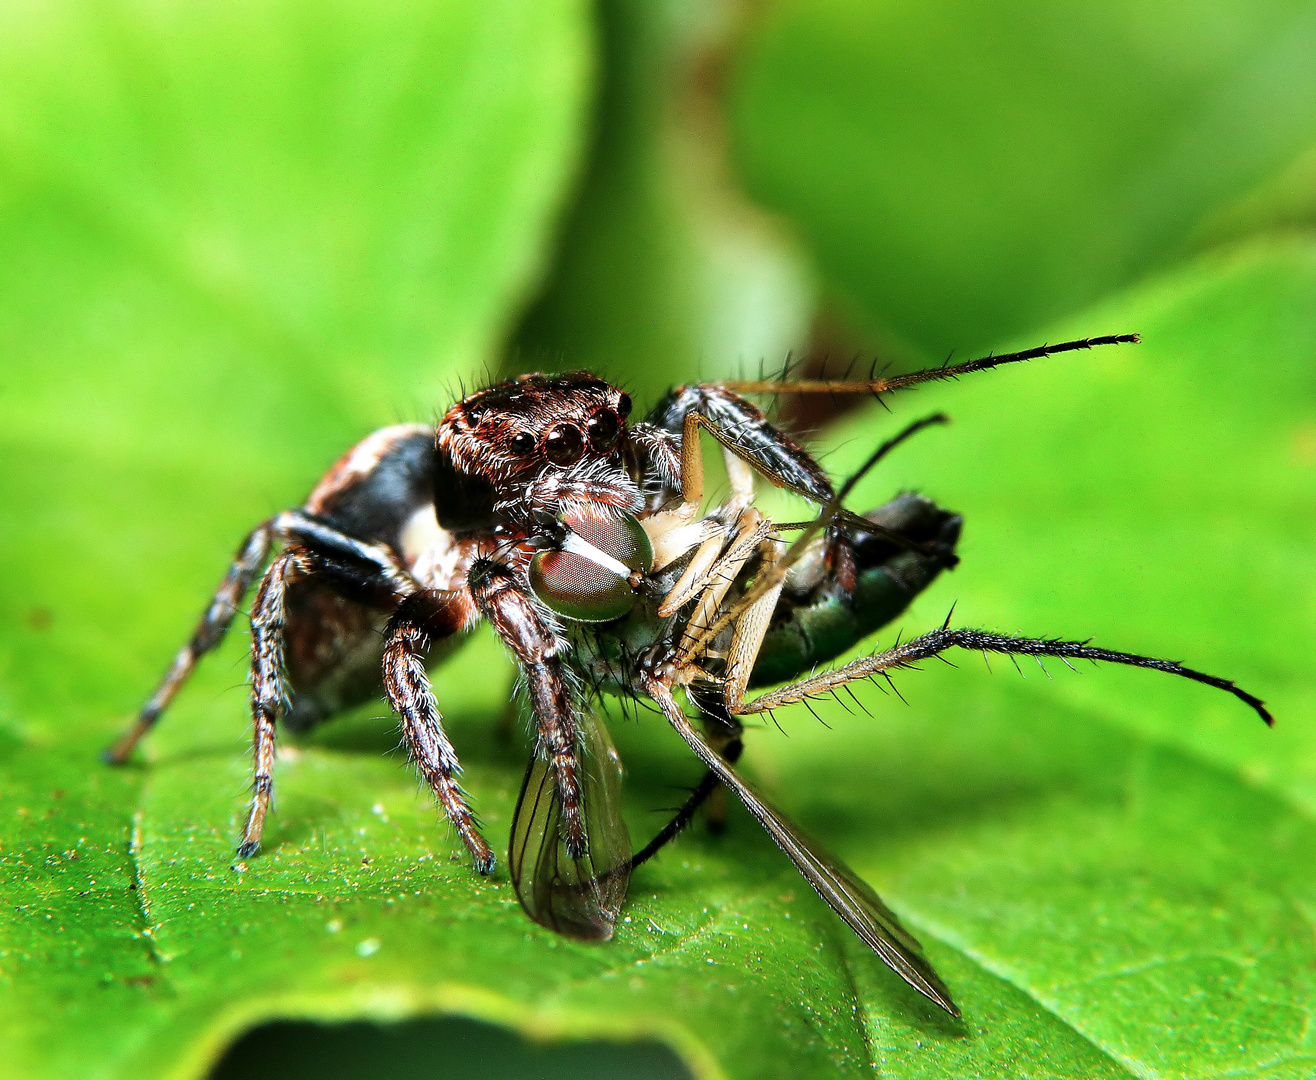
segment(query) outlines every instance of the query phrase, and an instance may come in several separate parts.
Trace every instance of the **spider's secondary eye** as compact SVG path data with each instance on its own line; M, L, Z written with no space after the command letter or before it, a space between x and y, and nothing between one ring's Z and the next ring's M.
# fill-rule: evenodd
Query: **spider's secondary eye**
M632 408L632 401L629 395L623 392L620 396L617 408L618 415L623 419L630 415Z
M534 448L535 442L533 436L525 432L520 432L511 439L509 445L512 452L519 455L529 454Z
M573 465L580 460L584 452L584 438L579 428L569 423L560 423L549 430L543 445L545 455L550 463L562 467Z
M616 444L620 431L620 422L616 414L611 409L601 408L593 414L588 422L589 439L592 446L597 452L606 452L611 450Z

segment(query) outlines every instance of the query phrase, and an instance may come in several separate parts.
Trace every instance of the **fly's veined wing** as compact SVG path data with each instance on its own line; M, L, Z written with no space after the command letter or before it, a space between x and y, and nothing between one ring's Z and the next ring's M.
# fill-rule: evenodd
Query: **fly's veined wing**
M565 936L586 940L610 940L629 884L631 847L629 833L620 812L622 765L603 724L588 715L582 724L581 761L583 812L589 851L577 860L569 857L562 836L562 806L551 767L537 753L528 767L513 819L509 855L510 876L523 907L534 921Z
M948 990L923 954L921 945L873 890L844 865L820 853L786 818L774 809L724 761L692 726L668 694L667 701L658 700L671 723L701 759L740 799L794 864L811 886L881 959L914 988L955 1017L961 1015Z

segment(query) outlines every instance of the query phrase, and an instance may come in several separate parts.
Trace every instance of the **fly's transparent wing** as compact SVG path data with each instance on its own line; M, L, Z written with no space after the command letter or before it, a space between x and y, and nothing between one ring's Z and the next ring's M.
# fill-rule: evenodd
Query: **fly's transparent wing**
M523 907L534 921L566 936L586 940L609 940L629 884L631 847L629 833L620 812L622 764L602 722L586 716L582 725L581 751L583 810L588 846L587 854L575 860L568 855L561 835L562 807L550 765L537 754L528 767L513 819L509 855L510 876Z
M948 990L925 957L918 941L868 885L841 863L819 852L790 821L769 805L748 783L741 779L679 711L660 701L669 720L705 764L733 791L795 865L811 886L881 959L914 988L955 1017L961 1015Z

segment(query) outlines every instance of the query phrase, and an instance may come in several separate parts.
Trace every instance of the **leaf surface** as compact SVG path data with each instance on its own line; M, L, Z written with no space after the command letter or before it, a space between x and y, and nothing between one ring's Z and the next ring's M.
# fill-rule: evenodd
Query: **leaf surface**
M1084 308L1182 251L1202 220L1282 170L1316 143L1316 8L1306 2L1229 0L1206 7L1188 0L1123 0L1097 5L1061 0L1013 0L987 5L957 0L875 4L862 0L792 0L774 7L739 64L732 91L731 121L738 165L753 196L795 223L828 288L868 332L893 348L940 360L951 350L981 349Z
M269 1016L384 1019L443 1011L499 1021L541 1037L660 1038L700 1076L938 1076L1309 1075L1311 1067L1316 747L1305 640L1310 642L1316 250L1302 242L1199 263L1110 304L1065 330L1142 330L1148 344L1127 353L1060 359L909 396L840 433L828 465L840 473L904 418L945 406L958 425L903 448L863 497L915 486L967 515L964 565L916 605L909 627L938 623L954 598L960 619L1165 653L1236 678L1272 701L1281 723L1269 733L1224 696L1142 671L1057 672L1056 682L979 672L977 659L900 678L912 707L864 690L873 719L824 706L829 731L798 710L750 737L746 768L762 788L865 875L918 932L967 1013L959 1026L925 1006L850 937L742 812L719 839L698 828L636 876L613 942L600 947L562 940L526 920L505 877L474 879L403 759L382 706L332 724L282 751L265 852L237 868L231 856L248 781L242 633L208 661L133 768L112 771L95 758L156 680L247 525L301 496L338 452L371 426L447 404L440 382L486 358L531 273L573 152L588 49L580 10L566 4L451 9L431 26L428 8L335 8L345 38L436 51L409 71L441 98L450 82L424 75L472 65L489 111L429 103L408 114L444 152L409 160L401 142L367 152L339 132L339 169L280 164L279 109L314 110L355 68L336 63L332 35L299 66L166 64L174 49L222 40L227 9L99 8L28 17L26 50L0 32L4 185L0 192L0 349L10 359L0 383L0 573L0 1075L198 1077L236 1033ZM437 671L437 691L492 841L504 845L527 751L495 735L512 676L486 637ZM642 842L699 769L655 716L612 720L627 769L631 834ZM367 238L430 231L451 264L416 267L400 255L310 253L355 174ZM85 114L108 95L60 91L54 60L105 78L127 48L156 60L176 94L137 100L119 72L113 117ZM477 162L488 139L502 154L447 190L423 189L433 160ZM295 21L299 7L251 5L242 14ZM146 99L177 114L153 130ZM209 168L228 169L226 182L196 187ZM244 46L275 49L274 28ZM134 203L143 182L162 195Z

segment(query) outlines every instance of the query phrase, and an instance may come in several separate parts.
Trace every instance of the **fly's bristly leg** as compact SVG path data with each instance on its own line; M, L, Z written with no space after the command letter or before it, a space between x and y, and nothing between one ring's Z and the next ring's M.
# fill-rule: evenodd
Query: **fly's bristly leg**
M864 380L726 380L715 385L735 394L789 394L812 393L843 394L860 393L878 396L925 383L959 378L964 375L1074 351L1085 350L1111 345L1138 344L1140 339L1138 334L1116 334L1074 340L1011 353L993 354L956 365L949 364L896 376L871 378Z
M274 533L272 521L265 521L251 532L239 548L227 573L217 589L188 643L179 651L159 686L140 711L134 723L102 756L110 764L123 764L140 740L151 730L190 676L201 658L221 643L245 596L267 560L272 546Z
M1273 718L1262 701L1230 681L1185 666L1177 662L1096 647L1080 642L1019 637L946 625L939 629L875 655L861 659L763 695L751 702L741 703L736 712L741 715L763 712L825 693L850 683L911 666L956 647L969 651L1041 658L1050 656L1064 660L1079 659L1151 669L1182 677L1230 693L1256 712L1267 725L1273 725Z
M743 751L743 724L735 717L726 712L719 697L707 695L690 685L686 693L702 712L707 740L729 766L735 766ZM631 871L650 859L688 827L701 807L715 799L718 793L725 790L717 774L709 769L690 792L685 802L668 822L630 862ZM709 822L715 831L720 831L725 814L724 802L715 819Z
M496 860L458 782L461 769L457 755L442 726L442 718L423 662L430 643L431 631L444 636L464 631L475 615L470 599L459 592L447 594L419 593L403 602L386 629L383 662L384 688L391 706L401 719L404 737L412 758L469 852L477 872L486 876L494 871Z
M568 858L577 859L588 853L588 843L582 809L577 704L571 680L564 663L565 643L553 628L545 623L510 568L483 558L472 565L468 583L476 606L515 656L526 688L538 734L536 753L545 755L551 768L561 803L562 832Z

